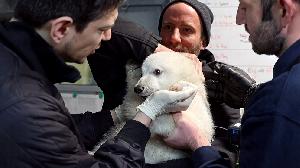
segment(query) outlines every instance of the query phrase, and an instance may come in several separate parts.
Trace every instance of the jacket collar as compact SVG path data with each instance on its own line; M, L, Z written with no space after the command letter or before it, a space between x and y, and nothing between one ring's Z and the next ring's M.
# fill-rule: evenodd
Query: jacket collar
M279 58L274 66L273 73L273 78L274 78L285 72L290 70L295 64L300 63L300 40L298 40L283 53Z
M198 59L203 62L203 60L206 64L207 63L215 61L214 55L207 49L203 49L205 50L201 50L199 56L198 54Z
M30 27L20 22L5 22L0 25L0 39L4 44L18 55L32 70L37 72L41 74L53 83L70 82L74 82L80 79L80 74L78 70L72 66L68 65L59 57L55 53L51 46L43 39Z

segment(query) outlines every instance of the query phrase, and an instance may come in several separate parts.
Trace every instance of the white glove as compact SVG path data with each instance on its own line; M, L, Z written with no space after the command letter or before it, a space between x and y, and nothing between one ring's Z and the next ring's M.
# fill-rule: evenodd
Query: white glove
M142 104L137 107L137 109L145 114L153 120L158 116L163 114L172 112L185 111L189 106L197 92L198 88L196 85L187 82L181 81L176 84L176 87L180 89L179 91L160 90L156 92L155 92L146 99Z

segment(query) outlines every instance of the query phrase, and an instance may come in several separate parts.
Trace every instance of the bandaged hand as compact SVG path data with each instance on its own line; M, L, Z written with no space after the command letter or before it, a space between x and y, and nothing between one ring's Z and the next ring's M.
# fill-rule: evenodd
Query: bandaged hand
M183 111L187 109L191 103L197 91L198 87L195 85L187 82L181 81L182 82L178 82L175 86L174 85L172 90L160 90L156 92L155 92L146 99L142 104L137 107L137 111L138 110L142 112L153 120L158 116L163 114L172 112ZM178 89L173 89L176 87Z

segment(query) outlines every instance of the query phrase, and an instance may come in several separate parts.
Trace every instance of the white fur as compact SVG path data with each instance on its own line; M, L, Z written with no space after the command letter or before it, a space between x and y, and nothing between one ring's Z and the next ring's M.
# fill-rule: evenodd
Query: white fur
M136 107L145 100L140 96L148 96L158 90L171 88L170 86L180 81L185 81L190 82L199 86L199 91L202 98L202 107L199 111L200 120L199 124L205 132L208 139L212 140L214 134L213 123L206 94L204 83L204 77L202 73L201 74L197 73L194 63L181 53L169 52L161 52L152 54L146 58L141 68L136 64L129 62L126 67L127 71L127 93L125 96L123 104L116 109L115 110L121 122L131 119L136 115ZM146 146L145 153L145 161L152 164L174 159L184 158L189 156L189 154L181 150L174 149L164 144L164 142L157 135L167 136L172 132L175 127L174 121L171 115L163 115L156 118L152 123L150 127L151 137ZM138 94L134 93L134 87L142 87L144 88L142 92Z

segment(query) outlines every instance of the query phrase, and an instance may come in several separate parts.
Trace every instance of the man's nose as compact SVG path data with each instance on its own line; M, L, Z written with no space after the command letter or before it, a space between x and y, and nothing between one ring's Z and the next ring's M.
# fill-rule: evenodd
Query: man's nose
M173 34L172 32L170 40L172 44L181 43L181 37L179 29L174 29Z
M242 9L241 8L239 5L236 16L236 24L239 25L245 24L245 11Z

